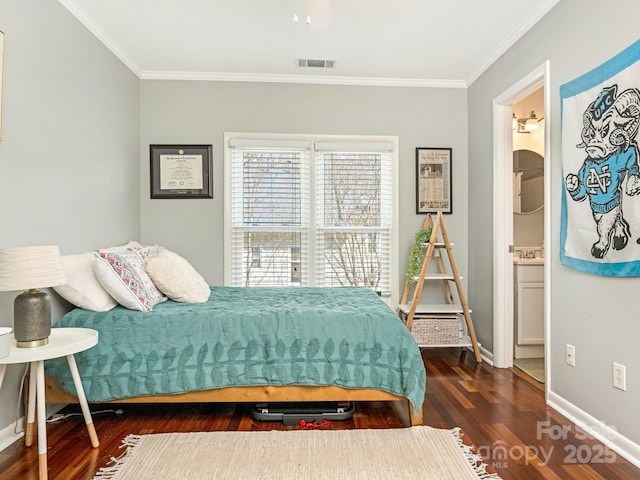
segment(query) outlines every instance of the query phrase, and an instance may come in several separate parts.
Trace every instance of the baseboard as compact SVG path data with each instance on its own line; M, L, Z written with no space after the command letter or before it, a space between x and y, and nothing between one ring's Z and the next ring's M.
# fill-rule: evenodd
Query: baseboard
M514 347L514 358L518 359L525 358L540 358L544 357L544 345L520 345L516 344Z
M18 421L18 429L20 433L15 433L16 428L16 424L12 422L12 423L0 431L0 452L2 451L23 437L24 437L24 417L21 417Z
M617 432L615 429L598 420L550 390L548 397L548 405L555 410L556 410L587 433L636 466L640 469L640 446Z
M25 419L23 415L17 421L17 429L15 421L0 431L0 452L23 437L25 434ZM59 411L67 405L51 404L46 406L46 414L48 418ZM16 428L20 433L15 433Z
M488 351L488 350L481 346L480 345L480 350L481 356L486 363L492 366L494 366L494 365L493 358L494 360L493 352Z

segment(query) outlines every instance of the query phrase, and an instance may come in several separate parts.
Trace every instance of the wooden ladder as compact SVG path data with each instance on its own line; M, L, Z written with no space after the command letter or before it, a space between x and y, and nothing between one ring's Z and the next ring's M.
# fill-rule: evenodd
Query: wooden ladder
M425 252L421 270L419 276L412 280L407 279L398 312L399 317L405 322L406 326L410 331L416 315L457 315L462 314L464 317L471 346L477 362L482 362L480 351L471 317L471 313L462 286L461 278L458 271L451 244L444 221L442 212L438 212L434 222L431 214L427 214L423 225L423 229L431 229L431 234ZM425 280L442 280L446 304L419 304ZM435 255L438 273L429 273L429 264L437 249L445 250L450 268L450 272L447 272L443 255ZM459 302L456 304L450 284L451 280L454 282ZM442 236L442 241L438 242L438 236ZM461 346L452 343L451 347Z

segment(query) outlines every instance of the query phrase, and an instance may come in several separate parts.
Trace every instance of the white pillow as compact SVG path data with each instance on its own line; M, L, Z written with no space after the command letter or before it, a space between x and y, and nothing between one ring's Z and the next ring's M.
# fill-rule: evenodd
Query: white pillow
M62 256L62 262L67 282L67 284L53 287L56 292L67 301L76 306L84 309L98 312L107 311L115 307L117 304L116 300L106 291L99 281L95 273L94 268L95 256L94 252L86 252L86 253Z
M203 303L207 301L211 292L210 288L205 280L188 261L177 254L168 250L164 249L154 256L148 259L146 265L146 270L149 276L159 290L171 299L177 302L192 303Z
M94 268L99 281L106 290L123 306L132 310L149 311L157 304L168 300L155 286L144 269L144 260L134 251L129 251L117 253L106 252L101 250L96 256Z

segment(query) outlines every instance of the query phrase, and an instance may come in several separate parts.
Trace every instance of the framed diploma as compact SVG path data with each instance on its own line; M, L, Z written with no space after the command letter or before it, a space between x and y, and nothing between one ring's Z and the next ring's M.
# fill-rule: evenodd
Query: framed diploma
M416 214L441 212L445 214L452 214L452 164L452 148L426 148L418 147L416 151Z
M150 174L151 186L150 195L151 199L170 198L213 198L212 179L212 145L150 145Z

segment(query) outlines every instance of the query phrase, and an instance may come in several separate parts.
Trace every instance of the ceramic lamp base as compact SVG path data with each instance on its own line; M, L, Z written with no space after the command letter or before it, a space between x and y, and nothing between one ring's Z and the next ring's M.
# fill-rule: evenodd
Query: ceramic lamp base
M48 343L48 338L51 332L51 310L49 296L44 292L35 289L31 289L17 296L14 302L14 335L18 347L27 348L31 348L41 346Z

